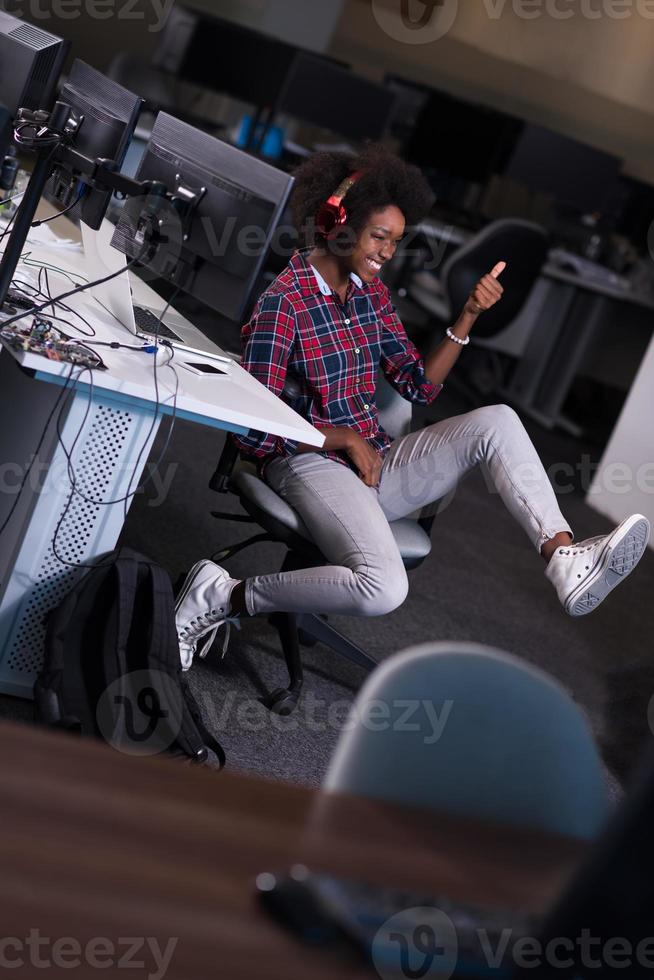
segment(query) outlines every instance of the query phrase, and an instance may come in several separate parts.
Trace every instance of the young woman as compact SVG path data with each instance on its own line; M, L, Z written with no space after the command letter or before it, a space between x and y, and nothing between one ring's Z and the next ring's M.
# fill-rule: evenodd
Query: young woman
M464 348L477 318L502 298L501 255L493 269L478 282L455 323L424 361L408 338L379 276L385 263L393 257L407 226L417 223L431 207L431 192L419 171L380 147L369 147L355 160L341 153L318 153L299 169L293 198L294 218L308 243L260 298L249 323L243 329L243 367L326 435L322 449L257 432L235 438L242 452L257 459L264 479L298 512L327 561L325 566L236 580L208 559L192 567L177 601L176 618L183 668L189 669L199 640L210 645L218 626L242 616L276 611L380 615L399 607L407 595L407 575L388 523L448 494L469 469L483 462L502 500L547 564L546 573L567 613L577 616L591 611L633 569L646 547L650 524L639 514L624 520L611 534L572 544L573 537L538 456L518 416L506 405L493 405L438 422L393 442L380 426L375 405L376 380L379 368L402 396L421 405L432 402Z

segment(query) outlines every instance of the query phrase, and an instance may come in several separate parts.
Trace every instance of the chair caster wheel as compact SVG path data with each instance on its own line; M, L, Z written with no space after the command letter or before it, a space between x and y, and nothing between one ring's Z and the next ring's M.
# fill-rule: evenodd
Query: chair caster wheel
M302 629L298 629L298 639L301 645L308 648L314 647L318 642L317 638Z
M287 716L296 708L299 698L299 692L294 692L287 689L277 689L264 699L262 699L265 706L273 713L282 716Z

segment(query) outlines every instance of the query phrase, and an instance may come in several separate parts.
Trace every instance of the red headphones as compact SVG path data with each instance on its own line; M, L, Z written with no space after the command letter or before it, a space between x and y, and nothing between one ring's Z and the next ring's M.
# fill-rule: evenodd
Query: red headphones
M347 222L348 218L346 210L341 202L351 188L363 174L363 171L355 171L343 180L337 189L319 209L315 220L316 230L328 237L336 230Z

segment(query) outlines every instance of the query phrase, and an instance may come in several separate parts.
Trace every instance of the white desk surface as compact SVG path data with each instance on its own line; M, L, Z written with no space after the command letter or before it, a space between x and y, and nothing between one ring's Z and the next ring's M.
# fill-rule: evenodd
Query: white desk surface
M654 310L654 300L649 296L637 293L627 288L615 285L597 278L591 278L548 262L543 268L541 274L547 278L571 285L602 296L622 302L629 303Z
M253 429L319 446L324 443L324 436L244 370L236 361L232 362L229 375L199 378L179 366L185 355L177 350L171 367L165 365L170 352L163 350L157 353L157 380L159 388L159 402L163 410L170 413L174 404L176 375L179 381L175 410L196 416L198 421L219 422L248 429ZM155 404L156 400L154 381L154 354L99 347L98 352L109 370L93 370L93 387ZM82 293L66 302L90 321L98 334L95 339L131 344L139 341L88 294ZM23 254L30 251L30 259L51 264L78 276L85 276L82 251L27 243ZM70 364L52 361L39 355L10 352L22 366L44 375L68 377ZM145 282L134 276L132 280L135 299L156 308L166 305ZM54 272L49 272L50 287L54 295L72 288L70 281ZM76 337L78 332L61 324L62 330ZM88 383L90 376L86 373L80 377L80 383ZM192 360L202 359L193 354ZM85 340L79 332L80 342Z

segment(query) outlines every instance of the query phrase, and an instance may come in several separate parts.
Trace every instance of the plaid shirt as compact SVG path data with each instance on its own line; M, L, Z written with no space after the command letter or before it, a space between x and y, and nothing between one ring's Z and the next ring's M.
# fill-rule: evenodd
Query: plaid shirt
M443 387L428 381L420 354L407 336L391 302L388 288L378 279L366 285L352 273L344 304L299 251L280 275L261 296L249 322L241 329L244 348L242 366L314 426L344 426L354 429L383 456L393 441L380 425L375 404L376 383L379 366L388 380L405 399L421 404L429 404ZM244 455L255 457L261 465L275 457L293 455L299 442L251 430L247 436L232 436ZM354 467L346 453L327 451L322 455Z

